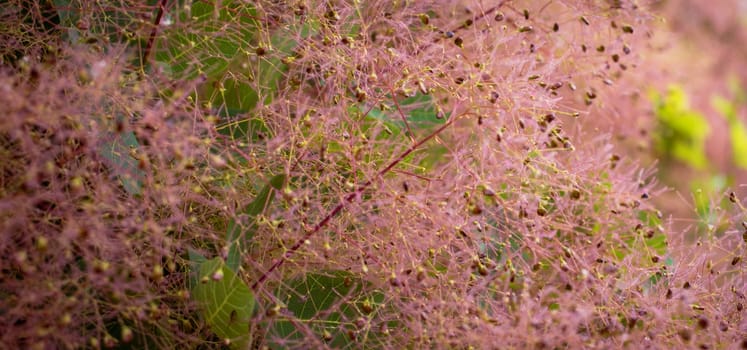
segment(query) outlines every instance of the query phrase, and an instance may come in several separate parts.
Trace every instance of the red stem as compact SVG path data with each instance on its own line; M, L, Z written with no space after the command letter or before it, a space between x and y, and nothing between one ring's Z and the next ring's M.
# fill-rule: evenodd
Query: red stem
M154 25L151 32L143 55L143 59L141 63L143 67L149 62L149 58L153 47L158 30L160 24L165 10L167 0L160 0L158 11L156 17L154 21Z
M288 259L310 238L328 224L331 219L342 211L347 203L351 202L356 198L372 184L374 180L372 178L359 187L353 192L345 196L343 201L333 208L328 214L300 239L284 253L282 257L276 260L264 274L252 285L253 291L268 278L270 274L284 263ZM394 160L387 166L378 172L375 178L381 177L392 169L410 154L416 150L426 142L435 137L452 124L456 117L449 119L446 123L430 134L411 146Z

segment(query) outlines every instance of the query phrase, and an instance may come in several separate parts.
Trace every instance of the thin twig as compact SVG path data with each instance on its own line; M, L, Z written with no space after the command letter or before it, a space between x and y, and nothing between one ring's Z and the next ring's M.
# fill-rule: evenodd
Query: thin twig
M268 278L271 273L279 267L287 260L310 238L328 224L330 220L342 211L347 204L358 198L360 194L373 184L374 180L382 176L390 171L410 154L416 150L425 143L438 135L453 123L459 117L454 117L449 119L446 123L433 132L409 147L406 151L401 154L387 166L379 171L374 178L369 180L357 188L354 192L350 193L319 222L299 240L284 253L282 257L277 259L261 277L252 285L253 291Z
M392 99L399 114L405 126L407 131L407 135L413 143L415 141L414 138L414 134L411 129L406 117L403 112L397 100L396 94L392 88L390 87L390 91Z

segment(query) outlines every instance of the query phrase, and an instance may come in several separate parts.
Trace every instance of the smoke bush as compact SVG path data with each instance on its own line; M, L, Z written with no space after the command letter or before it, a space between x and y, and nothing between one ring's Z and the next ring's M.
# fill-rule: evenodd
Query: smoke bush
M617 95L641 59L635 52L645 49L651 12L629 1L554 1L440 2L334 1L330 2L154 1L147 5L126 1L58 1L53 5L16 0L6 5L6 12L23 13L3 55L6 66L0 79L5 117L0 123L3 156L2 238L2 343L10 347L132 347L371 348L491 348L726 347L744 343L744 216L745 210L736 194L727 209L715 211L724 227L696 227L697 242L674 230L649 200L660 192L653 173L618 152L595 120L613 115ZM44 45L30 45L36 33L51 35Z

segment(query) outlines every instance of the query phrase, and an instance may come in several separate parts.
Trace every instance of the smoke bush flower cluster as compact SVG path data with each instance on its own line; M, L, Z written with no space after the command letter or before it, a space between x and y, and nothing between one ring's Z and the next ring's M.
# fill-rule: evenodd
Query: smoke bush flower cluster
M17 0L2 6L15 15L11 33L4 33L0 132L2 179L0 261L0 343L21 348L139 347L364 348L476 348L745 347L746 343L744 252L747 236L742 199L732 194L728 207L713 210L724 226L699 228L695 242L674 229L652 201L660 192L653 168L643 168L616 148L600 127L619 105L618 94L635 82L654 13L633 1L291 1L153 1L151 6L129 1L57 1L55 6Z

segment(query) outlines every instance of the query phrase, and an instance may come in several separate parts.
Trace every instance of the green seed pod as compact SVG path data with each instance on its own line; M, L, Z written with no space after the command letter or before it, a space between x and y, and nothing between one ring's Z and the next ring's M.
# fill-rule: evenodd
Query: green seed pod
M36 249L41 252L45 252L47 250L48 246L48 240L46 237L41 236L39 237L36 238L35 246L36 244Z
M151 275L151 278L155 280L155 281L159 281L163 278L164 274L164 270L162 266L158 264L153 267Z

